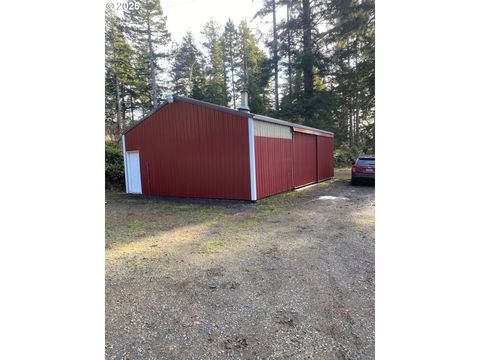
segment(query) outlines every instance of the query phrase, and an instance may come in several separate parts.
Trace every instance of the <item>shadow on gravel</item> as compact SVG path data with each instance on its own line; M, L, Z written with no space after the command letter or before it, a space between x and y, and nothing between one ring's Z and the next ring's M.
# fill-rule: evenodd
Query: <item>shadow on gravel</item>
M319 184L309 189L281 194L255 203L237 201L134 196L107 192L106 218L107 242L113 245L106 250L106 359L191 358L220 359L282 358L347 359L374 359L374 190L372 185L350 186L347 175L336 180ZM318 201L321 196L338 197L333 200Z

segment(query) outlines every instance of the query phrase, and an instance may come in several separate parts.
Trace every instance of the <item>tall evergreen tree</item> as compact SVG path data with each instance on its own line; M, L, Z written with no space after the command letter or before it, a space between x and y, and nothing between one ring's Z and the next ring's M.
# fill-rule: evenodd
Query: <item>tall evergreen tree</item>
M279 111L279 49L278 41L277 20L277 4L278 0L264 0L262 8L256 13L255 17L259 16L263 18L269 14L273 15L272 16L272 36L273 40L266 45L270 48L272 54L271 63L273 64L274 84L275 112Z
M336 84L335 91L342 100L339 106L339 116L340 132L351 147L361 147L368 146L372 147L374 112L374 99L375 95L374 78L374 2L370 0L363 1L349 0L331 0L326 8L326 12L330 27L324 40L325 47L329 46L333 49L331 57L332 77Z
M237 108L237 96L238 92L237 89L238 83L237 79L236 70L239 65L240 61L239 57L238 32L232 20L229 18L224 28L224 31L222 37L222 48L224 56L224 63L227 70L228 71L227 76L229 84L229 88L227 91L229 92L229 96L232 100L232 104L233 108Z
M124 27L121 20L112 10L106 11L105 32L105 92L106 120L109 125L108 131L112 133L116 139L127 125L127 106L128 102L132 102L134 97L135 79L136 75L132 64L133 52L125 37L124 31Z
M206 98L205 91L205 84L204 61L201 54L196 45L192 34L189 30L184 37L181 44L174 54L174 62L172 68L173 91L177 94L195 98L202 100Z
M206 68L207 80L207 86L206 95L207 101L221 105L228 106L228 100L225 75L226 76L224 64L224 56L222 52L221 40L219 35L220 33L220 26L215 20L209 20L204 27L202 33L204 40L203 45L207 55L207 64Z
M256 38L244 19L240 24L238 29L239 35L239 50L240 58L239 75L240 85L242 89L246 89L249 93L249 105L252 111L265 114L271 112L271 106L269 81L271 76L269 58L268 60L266 53L259 48Z
M118 136L139 108L145 113L157 106L161 90L167 87L180 94L223 105L237 107L239 90L244 89L249 91L252 112L276 115L285 119L335 131L337 144L348 147L352 152L374 148L375 109L374 40L374 0L265 0L257 15L272 18L272 27L267 44L271 54L269 58L258 46L258 34L253 34L246 21L242 21L238 27L229 19L222 30L213 19L203 28L202 51L196 46L191 33L187 33L178 49L169 54L166 48L169 38L159 0L141 0L140 9L125 11L123 19L114 16L113 12L107 12L106 27L106 59L105 104L107 129ZM280 7L286 7L286 18L277 23L277 15ZM166 75L171 75L172 83L161 82ZM166 59L172 68L166 72ZM280 87L281 75L285 79Z
M124 11L124 15L129 27L129 36L136 54L136 65L139 82L139 91L142 95L143 108L147 111L158 106L162 87L158 85L158 77L160 73L165 72L165 68L161 66L161 60L167 58L166 46L171 39L166 27L166 18L163 13L159 0L139 0L139 4L138 9L130 9Z

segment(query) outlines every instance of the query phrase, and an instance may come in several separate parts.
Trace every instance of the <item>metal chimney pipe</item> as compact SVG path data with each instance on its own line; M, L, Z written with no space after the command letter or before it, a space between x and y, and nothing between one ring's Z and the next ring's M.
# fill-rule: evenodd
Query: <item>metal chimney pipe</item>
M248 91L244 90L242 90L240 96L241 94L241 101L240 106L238 110L246 112L250 112L250 109L248 105Z

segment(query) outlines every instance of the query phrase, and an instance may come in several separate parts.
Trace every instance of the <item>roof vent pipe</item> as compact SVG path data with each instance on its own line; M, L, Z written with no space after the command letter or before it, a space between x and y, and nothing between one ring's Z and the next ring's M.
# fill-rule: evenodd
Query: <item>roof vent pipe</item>
M241 101L240 106L238 110L246 112L250 112L250 109L248 105L248 91L244 90L242 90L241 93Z

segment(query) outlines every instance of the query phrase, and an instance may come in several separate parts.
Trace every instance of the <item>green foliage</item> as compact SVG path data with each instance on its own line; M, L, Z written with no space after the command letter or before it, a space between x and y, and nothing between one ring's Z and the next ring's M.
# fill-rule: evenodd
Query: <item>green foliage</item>
M269 81L271 77L271 65L265 52L260 49L257 41L251 29L248 25L246 21L242 21L238 27L239 39L240 67L239 76L240 86L248 90L249 96L249 106L252 112L262 114L267 114L271 112L271 90L269 87Z
M106 11L105 46L105 122L107 135L116 140L128 124L144 116L159 103L162 91L168 90L178 94L238 109L240 90L248 90L250 111L335 132L336 165L348 165L360 153L374 153L375 139L375 13L374 0L301 0L265 0L255 16L268 22L268 32L260 34L252 29L246 19L236 26L230 18L222 25L212 19L205 24L197 44L192 33L187 32L179 46L167 49L170 39L160 0L139 0L140 8L126 11L121 18L112 11ZM280 102L277 110L276 97L278 93L275 75L280 75ZM259 47L259 41L263 41L269 50L269 55ZM272 26L274 15L276 14L276 26ZM283 16L286 10L286 19L281 20Z
M126 25L125 29L135 54L134 59L134 64L137 76L136 90L138 94L137 99L138 105L144 113L149 111L158 105L160 94L167 86L161 86L158 80L159 76L163 75L167 66L164 61L169 55L166 47L170 41L170 35L166 26L166 20L159 0L136 0L139 4L138 9L129 9L124 11L124 17Z
M347 167L351 166L354 161L361 155L370 155L372 154L368 147L360 148L362 147L353 146L351 147L346 144L344 144L334 150L334 157L335 167Z
M204 40L203 45L207 54L207 60L206 73L207 77L206 86L206 95L205 100L212 103L225 106L228 106L229 99L227 92L227 78L226 69L224 61L224 56L221 39L218 34L220 33L220 27L218 23L213 20L211 20L205 24L202 33Z
M342 146L343 147L338 148L334 150L334 159L335 167L347 167L351 165L355 160L357 155L357 151L355 151L351 148Z
M106 186L110 188L123 189L125 185L124 184L124 166L122 148L115 144L105 144L105 180Z
M354 148L361 148L368 153L374 152L374 111L375 99L374 58L375 50L374 37L374 0L367 0L360 2L354 0L304 1L279 0L280 4L287 7L287 20L279 23L279 50L282 58L281 65L285 70L287 82L284 87L279 116L289 120L334 131L337 145L349 148L349 152L355 153ZM271 12L271 1L265 1L263 13ZM339 160L346 150L339 149ZM313 83L313 89L305 88ZM324 26L316 27L320 22Z
M240 63L240 57L238 45L239 39L237 30L233 21L229 18L224 28L221 41L222 50L227 83L227 98L231 98L231 104L233 108L237 108L237 99L239 96L238 67Z
M196 46L193 36L191 32L187 32L183 39L181 44L178 49L174 52L174 62L172 68L173 89L176 94L195 98L199 100L205 100L206 96L206 89L204 65L204 60L201 53Z
M134 89L135 87L137 74L132 64L133 55L133 51L126 38L124 30L124 22L112 11L106 11L105 34L105 116L106 132L112 134L118 138L119 135L127 125L127 107L132 104L135 93Z

